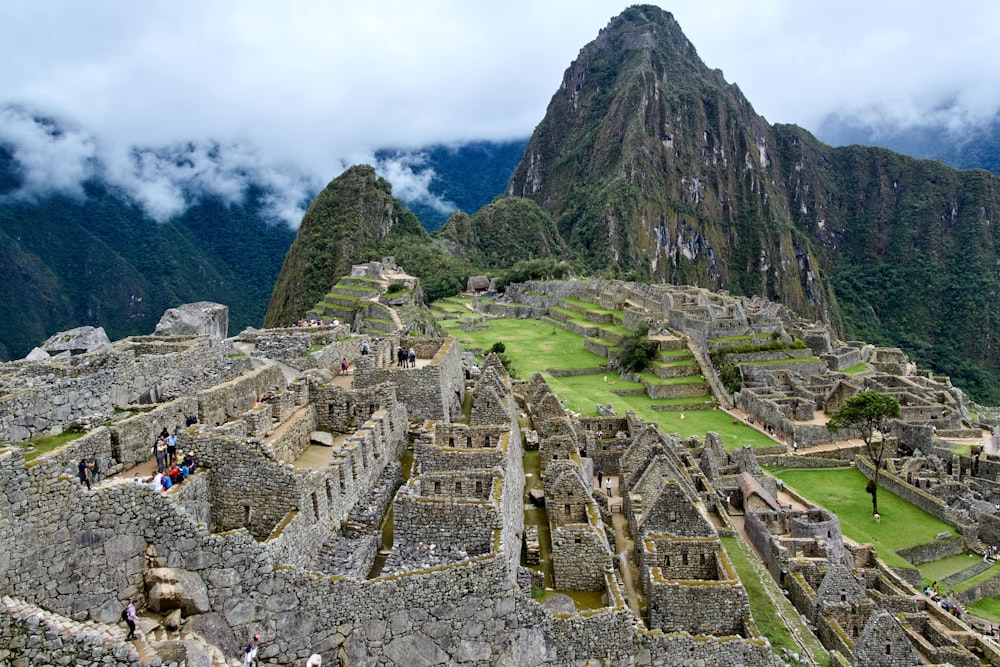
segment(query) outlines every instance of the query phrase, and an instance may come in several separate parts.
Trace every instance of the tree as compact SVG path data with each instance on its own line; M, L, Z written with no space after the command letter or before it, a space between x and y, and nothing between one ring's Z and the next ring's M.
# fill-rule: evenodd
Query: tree
M827 426L830 430L849 429L856 431L864 442L866 452L875 467L874 479L867 482L866 491L872 495L873 514L878 514L877 499L878 481L888 435L891 426L888 420L899 417L900 407L898 401L888 394L866 390L848 398L840 408L832 414Z
M620 361L621 369L626 372L640 372L646 369L652 361L656 359L659 349L658 342L648 339L649 324L645 321L639 325L635 331L623 338L620 344Z

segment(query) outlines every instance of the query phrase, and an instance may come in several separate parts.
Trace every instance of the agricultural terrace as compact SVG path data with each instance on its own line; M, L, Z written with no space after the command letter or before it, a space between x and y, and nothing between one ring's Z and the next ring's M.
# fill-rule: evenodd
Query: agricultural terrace
M596 404L611 404L621 416L630 409L645 421L657 423L664 433L675 433L684 438L692 436L703 438L709 430L722 435L728 448L774 446L778 444L759 431L740 422L734 424L731 416L715 407L715 400L709 395L692 397L651 399L646 386L659 387L674 384L704 383L704 379L698 374L665 379L655 372L655 367L698 367L689 350L662 350L651 371L640 374L644 383L623 381L607 369L608 359L583 347L585 339L598 340L613 348L629 330L619 324L598 324L584 318L582 309L599 311L621 321L621 311L610 311L576 299L567 299L558 316L595 332L594 336L587 337L573 332L556 322L536 319L484 318L466 306L472 299L454 297L433 302L431 308L446 331L457 338L466 350L489 350L495 342L503 342L518 379L529 379L536 371L541 374L568 408L584 416L597 416ZM552 371L579 370L592 369L593 373L565 376L553 375ZM462 322L475 324L474 330L463 329Z

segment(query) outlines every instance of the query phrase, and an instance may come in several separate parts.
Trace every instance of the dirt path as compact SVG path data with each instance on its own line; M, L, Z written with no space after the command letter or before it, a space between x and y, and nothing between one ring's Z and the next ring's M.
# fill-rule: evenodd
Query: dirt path
M619 570L625 587L627 603L637 617L641 618L640 593L637 579L638 574L634 561L634 542L628 535L628 525L623 510L623 499L621 494L618 476L603 476L600 483L599 493L607 495L606 480L611 479L612 483L611 494L609 501L611 512L612 524L615 534L616 551L615 556L619 561L620 566ZM594 488L598 488L596 475L593 480Z

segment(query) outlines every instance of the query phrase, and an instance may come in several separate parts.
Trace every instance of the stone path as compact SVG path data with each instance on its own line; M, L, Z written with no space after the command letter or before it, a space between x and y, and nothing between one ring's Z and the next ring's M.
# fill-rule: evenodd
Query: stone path
M941 580L941 584L947 588L952 588L958 584L971 578L993 567L994 563L979 560L974 564L964 569Z
M610 478L612 482L612 494L609 500L613 528L615 532L616 557L619 561L619 571L625 588L627 603L637 617L641 618L641 609L639 603L640 594L638 588L638 583L635 579L638 575L634 562L634 541L627 535L628 527L623 511L623 500L621 496L618 476L603 476L601 482L600 494L607 495L605 480ZM593 479L594 489L598 488L596 475Z

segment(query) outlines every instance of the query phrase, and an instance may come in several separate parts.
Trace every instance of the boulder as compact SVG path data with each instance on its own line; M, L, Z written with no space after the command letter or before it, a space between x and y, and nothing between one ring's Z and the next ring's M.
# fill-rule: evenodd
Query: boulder
M111 349L111 344L109 338L102 327L83 326L55 334L41 344L41 348L50 355L61 353L78 354L100 349Z
M148 608L156 613L179 609L187 616L209 612L211 608L205 583L198 574L190 571L172 568L154 568L147 571L145 578L148 598Z
M323 431L313 431L310 435L310 439L311 443L331 447L334 445L334 439L331 433Z
M217 339L225 339L228 334L228 323L229 309L226 305L203 301L185 304L175 308L168 309L161 318L155 329L155 335L204 335Z
M565 594L555 593L541 602L541 607L551 613L576 613L576 607L572 598Z
M227 655L238 655L241 647L231 627L222 616L214 612L210 613L189 617L186 624L186 629L197 634L221 650Z
M48 352L39 347L35 347L26 355L24 359L29 361L40 360L48 359L50 356Z

